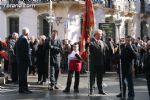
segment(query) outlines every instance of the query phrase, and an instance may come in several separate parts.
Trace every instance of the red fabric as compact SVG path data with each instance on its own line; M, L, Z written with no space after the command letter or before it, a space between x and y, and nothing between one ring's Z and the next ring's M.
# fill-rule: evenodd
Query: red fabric
M76 71L80 72L82 67L82 62L78 60L70 60L69 63L69 70Z
M6 42L0 41L1 42L3 46L7 48L8 46Z
M4 58L4 59L8 60L8 53L3 50L1 51L0 52L0 57Z
M82 59L86 61L87 57L87 52L85 51L83 53L82 51L81 57L84 58Z
M90 35L94 33L95 20L94 13L93 5L92 0L85 0L85 6L83 18L82 27L81 39L80 50L81 55L84 51L85 53L85 43L89 43L90 41Z

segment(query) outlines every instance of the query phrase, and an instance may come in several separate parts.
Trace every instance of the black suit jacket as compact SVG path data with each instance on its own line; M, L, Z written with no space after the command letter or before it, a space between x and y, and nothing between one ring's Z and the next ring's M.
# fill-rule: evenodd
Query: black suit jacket
M150 51L147 50L144 55L144 64L143 69L145 73L150 73Z
M29 52L29 44L26 38L22 35L21 35L17 41L16 44L15 48L16 46L15 50L16 48L16 54L17 62L18 64L22 64L27 65L25 64L30 65L30 61Z
M105 45L103 41L99 40L100 42L97 43L95 39L93 38L92 37L89 48L90 54L89 59L90 57L90 66L93 67L91 66L95 67L93 66L99 66L98 70L99 69L100 69L104 70L104 66L105 62L104 64L105 60Z
M136 58L136 53L132 46L133 45L126 45L125 47L125 44L122 44L121 47L121 61L122 69L123 73L127 73L132 72L132 60Z

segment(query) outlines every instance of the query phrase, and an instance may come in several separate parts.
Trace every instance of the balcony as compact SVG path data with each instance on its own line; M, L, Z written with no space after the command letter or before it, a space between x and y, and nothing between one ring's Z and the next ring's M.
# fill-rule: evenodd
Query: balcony
M17 11L16 9L21 10L19 9L28 8L32 8L39 12L47 11L49 10L49 6L50 0L1 0L0 3L0 9L4 11L4 12L8 12ZM69 10L81 12L83 12L85 4L85 0L52 0L53 4L53 9L61 8L63 9L67 7L69 8ZM96 9L103 3L102 1L104 0L93 0L94 8L95 9Z
M11 4L18 4L22 3L29 4L37 4L44 3L48 3L51 1L49 0L1 0L0 3L0 5ZM53 2L60 2L64 1L73 2L74 1L75 2L84 1L86 0L50 0ZM96 3L103 4L104 2L104 0L93 0L93 3L96 4Z
M150 16L150 4L146 4L145 9L145 14L149 16Z

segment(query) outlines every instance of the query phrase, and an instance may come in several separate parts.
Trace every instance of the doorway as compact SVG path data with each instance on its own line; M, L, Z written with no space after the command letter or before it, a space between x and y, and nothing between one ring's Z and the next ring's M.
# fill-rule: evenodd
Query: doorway
M9 34L13 34L11 33L15 32L19 33L19 17L9 17L8 20L9 25L8 23L9 30Z

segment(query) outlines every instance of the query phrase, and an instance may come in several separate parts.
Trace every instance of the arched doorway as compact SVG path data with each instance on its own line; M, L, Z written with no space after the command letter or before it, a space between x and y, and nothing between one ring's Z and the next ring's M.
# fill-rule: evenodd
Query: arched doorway
M47 15L48 16L50 15L48 13L42 14L38 15L37 19L38 17L38 30L39 36L42 35L48 36L50 31L50 27L48 21L46 19ZM51 29L52 29L52 28L51 27Z

